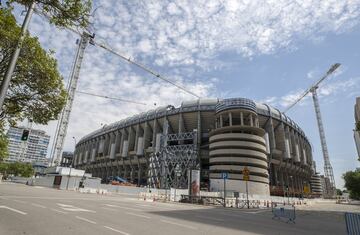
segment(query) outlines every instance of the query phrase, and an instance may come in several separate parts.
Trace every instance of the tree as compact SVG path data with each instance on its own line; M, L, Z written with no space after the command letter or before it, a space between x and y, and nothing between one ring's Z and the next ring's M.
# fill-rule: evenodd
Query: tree
M27 163L13 162L15 163L0 163L0 173L4 174L5 176L10 175L26 177L30 177L34 175L34 170L31 164Z
M345 181L345 185L346 189L350 192L350 198L358 200L360 200L360 170L356 170L354 171L350 171L346 172L343 176L343 178Z
M341 196L342 196L343 192L339 189L336 189L336 195Z
M15 69L0 117L0 121L3 123L7 121L12 125L27 118L38 124L46 124L51 120L56 120L66 101L66 92L63 85L63 80L57 69L57 63L55 58L53 58L53 54L42 49L36 37L31 37L27 32L17 65ZM4 77L5 72L7 68L8 61L13 49L17 42L17 34L18 36L21 28L17 25L14 17L9 9L0 9L0 80Z
M65 0L61 1L57 0L10 0L9 3L11 4L15 2L27 6L31 5L34 1L38 9L45 15L50 18L50 22L58 26L64 27L71 26L87 27L89 23L90 13L92 5L92 0Z
M4 133L4 130L3 125L2 127L0 122L0 165L1 163L8 155L8 151L7 146L8 142L7 137Z
M356 131L360 131L360 122L359 120L356 124L356 128L355 129Z

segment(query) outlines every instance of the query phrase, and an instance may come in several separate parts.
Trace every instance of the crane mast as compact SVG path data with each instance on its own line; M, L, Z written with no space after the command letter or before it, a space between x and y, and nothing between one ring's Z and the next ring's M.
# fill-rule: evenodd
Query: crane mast
M305 97L310 93L312 94L314 105L317 121L322 149L324 162L324 173L325 177L329 180L330 185L329 195L334 196L336 187L334 177L333 170L330 161L326 141L323 123L322 120L320 109L317 93L317 90L319 86L319 84L335 71L340 65L341 64L337 63L333 65L332 65L325 75L314 84L302 94L290 105L282 112L284 113L286 112L293 107L298 103Z
M59 120L57 126L54 142L53 141L54 148L52 149L52 153L51 166L56 166L60 164L61 158L63 148L68 126L70 115L77 86L79 78L80 70L84 55L85 50L90 40L94 37L84 31L81 36L76 55L68 85L67 92L67 99L66 104L62 112Z
M310 91L311 91L314 104L315 110L318 126L321 144L323 154L324 162L324 171L325 177L329 179L331 187L331 192L330 193L332 196L335 192L336 187L334 177L333 170L330 162L327 145L325 135L324 128L321 115L319 103L317 93L317 91L316 91L318 87L312 87Z

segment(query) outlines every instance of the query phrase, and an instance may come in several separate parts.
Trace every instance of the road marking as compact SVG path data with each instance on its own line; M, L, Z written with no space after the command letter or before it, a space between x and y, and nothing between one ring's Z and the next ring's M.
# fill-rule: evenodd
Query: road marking
M120 233L124 235L129 235L131 234L115 229L108 226L104 226L104 228L106 228L115 232Z
M133 206L137 207L155 207L150 205L149 205L148 205L137 204Z
M42 208L46 208L46 206L40 205L41 204L31 203L31 205Z
M150 217L144 215L132 213L130 212L126 212L126 214L135 216L143 218L150 219Z
M27 202L23 201L14 199L12 200L19 203L25 204Z
M225 220L221 219L220 219L212 217L199 215L196 215L196 217L210 220L218 221L222 222Z
M24 212L16 209L5 206L0 206L0 208L2 208L7 209L20 214L24 215L28 214Z
M118 211L118 210L110 208L102 207L100 208L103 209L111 211Z
M66 212L55 209L51 208L51 210L56 212L64 214L69 214Z
M77 219L85 221L89 223L96 224L98 224L94 221L92 221L82 217L78 216L76 216Z
M198 228L188 225L182 224L167 220L159 220L162 222L170 224L179 226L195 230Z
M45 187L39 186L34 186L34 188L37 188L40 189Z
M243 213L256 214L260 213L265 212L265 210L263 211L257 211L245 212Z
M80 212L89 212L96 213L96 211L85 209L77 207L76 207L72 205L58 203L56 204L62 208L60 209L66 210L64 211Z
M142 210L134 208L121 206L109 204L104 204L105 206L119 208L131 210L138 211L142 211Z

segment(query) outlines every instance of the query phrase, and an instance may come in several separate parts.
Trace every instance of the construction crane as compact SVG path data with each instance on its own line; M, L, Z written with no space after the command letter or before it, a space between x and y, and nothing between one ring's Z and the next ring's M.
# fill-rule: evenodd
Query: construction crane
M94 39L96 34L92 34L85 30L81 33L75 29L69 28L65 28L81 36L72 70L68 85L68 92L67 101L65 106L58 121L57 128L56 127L55 137L52 148L51 159L51 166L56 166L60 164L61 158L63 148L68 126L70 115L75 94L79 77L82 62L87 45L89 44L100 47L124 60L133 65L156 77L157 78L162 80L199 99L201 97L196 94L182 86L166 78L158 73L147 67L135 61L128 57L126 57L114 50L109 46L103 43L98 42ZM36 14L40 12L35 9ZM83 94L86 92L78 92ZM89 95L94 95L92 94L86 93ZM110 98L106 97L102 96L104 98ZM129 102L128 100L124 102Z
M310 93L312 94L315 110L317 121L322 149L324 161L324 171L325 177L329 179L331 188L331 194L334 194L336 188L333 171L330 161L326 141L323 123L322 120L320 109L317 93L317 89L318 89L321 82L323 81L330 75L342 64L339 63L335 63L337 64L332 65L325 75L319 80L315 83L300 96L290 105L283 111L283 113L287 112L289 110L302 100L302 99Z
M122 102L137 104L142 105L146 105L144 106L148 105L146 103L130 100L125 99L116 97L111 97L103 95L91 93L89 92L80 91L76 91L76 93L92 96L97 97L113 100L119 101Z

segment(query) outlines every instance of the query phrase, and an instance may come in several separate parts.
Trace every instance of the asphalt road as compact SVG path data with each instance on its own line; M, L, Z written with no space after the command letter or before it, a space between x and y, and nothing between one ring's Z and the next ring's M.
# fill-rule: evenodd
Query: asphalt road
M282 220L273 220L271 211L265 210L229 209L184 204L153 202L146 202L138 199L136 195L121 194L108 196L87 194L45 188L3 183L0 187L0 235L27 234L41 235L60 234L84 234L88 235L97 234L142 234L151 235L204 234L208 235L243 234L346 234L346 230L343 213L332 212L310 211L301 211L297 212L296 224L289 224Z

